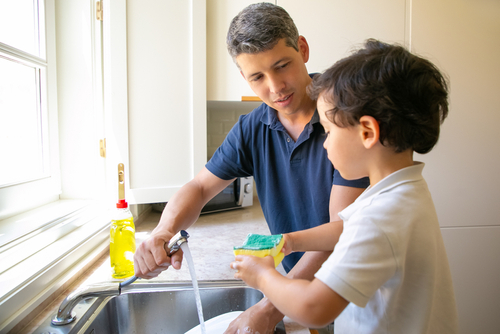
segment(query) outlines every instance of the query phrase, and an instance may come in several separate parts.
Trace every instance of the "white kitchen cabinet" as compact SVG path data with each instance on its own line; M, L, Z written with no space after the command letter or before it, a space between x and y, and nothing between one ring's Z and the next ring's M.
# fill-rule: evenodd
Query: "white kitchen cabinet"
M304 36L310 45L310 59L307 66L309 72L321 72L346 55L353 46L361 43L368 38L375 38L390 42L405 43L407 39L408 27L406 0L366 0L353 2L348 0L334 1L323 0L319 1L285 0L276 0L277 4L287 10L296 24L300 34ZM240 101L242 96L250 96L255 95L240 74L228 53L226 47L226 35L231 19L243 8L254 1L207 0L207 100Z
M207 0L207 95L207 100L234 101L241 101L241 96L256 96L241 75L237 67L234 63L226 48L226 36L231 20L243 9L250 4L264 1L240 0L236 1L232 0ZM275 3L275 1L266 1L268 2Z
M104 33L105 99L108 183L110 192L116 195L117 183L117 163L125 163L126 197L130 204L164 202L184 184L193 178L206 162L206 4L204 0L177 1L148 1L130 0L126 1L108 0L104 2Z
M497 334L500 327L500 320L498 316L500 308L500 262L498 258L500 251L500 226L484 227L444 228L441 229L450 264L458 311L460 332L464 334L468 333Z

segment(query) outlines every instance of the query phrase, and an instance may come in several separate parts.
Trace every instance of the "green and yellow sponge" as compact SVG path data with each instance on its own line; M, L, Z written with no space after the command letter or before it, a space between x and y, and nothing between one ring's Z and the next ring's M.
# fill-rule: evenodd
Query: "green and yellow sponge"
M259 257L272 256L276 267L280 264L284 257L284 253L281 250L284 244L284 239L282 234L276 235L270 235L248 234L246 239L242 246L234 247L233 250L235 255L251 255Z

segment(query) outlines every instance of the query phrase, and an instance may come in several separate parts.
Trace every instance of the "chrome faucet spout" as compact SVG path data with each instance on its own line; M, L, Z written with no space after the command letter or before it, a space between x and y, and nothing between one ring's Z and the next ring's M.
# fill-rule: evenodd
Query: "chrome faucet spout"
M51 321L53 325L59 326L68 324L72 322L77 318L73 311L74 307L81 301L93 297L98 297L117 296L121 294L123 289L138 279L134 276L121 283L107 282L94 284L80 287L67 296L60 306L57 314ZM190 235L185 230L181 230L171 238L168 244L166 244L168 254L169 256L178 251L181 245L186 242ZM129 292L135 290L134 288L130 287L123 291L124 292Z
M94 297L112 296L116 296L120 294L120 287L119 283L98 283L80 287L69 294L61 304L57 314L52 320L52 324L57 326L69 324L75 320L76 316L73 310L74 308L80 301Z
M171 238L167 246L168 247L167 252L171 255L179 250L181 244L185 243L189 237L189 234L184 230L180 230L178 233Z

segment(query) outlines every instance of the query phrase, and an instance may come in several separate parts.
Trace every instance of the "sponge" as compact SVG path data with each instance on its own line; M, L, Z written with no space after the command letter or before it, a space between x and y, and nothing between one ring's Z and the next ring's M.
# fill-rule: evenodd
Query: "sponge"
M236 247L235 246L233 250L235 255L251 255L259 257L264 257L269 255L273 257L276 268L280 264L284 257L284 253L281 250L284 244L284 239L282 234L276 235L270 235L248 234L246 239L242 246Z

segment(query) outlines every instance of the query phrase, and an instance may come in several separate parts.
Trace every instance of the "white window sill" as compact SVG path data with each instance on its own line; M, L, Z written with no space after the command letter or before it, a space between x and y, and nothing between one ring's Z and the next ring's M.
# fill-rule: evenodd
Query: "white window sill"
M0 247L0 333L6 333L56 291L83 267L106 249L108 245L109 235L110 213L109 206L92 201L80 201L62 200L9 219L0 222L0 240L4 241ZM27 233L29 224L41 224L45 226L40 226L32 232Z

